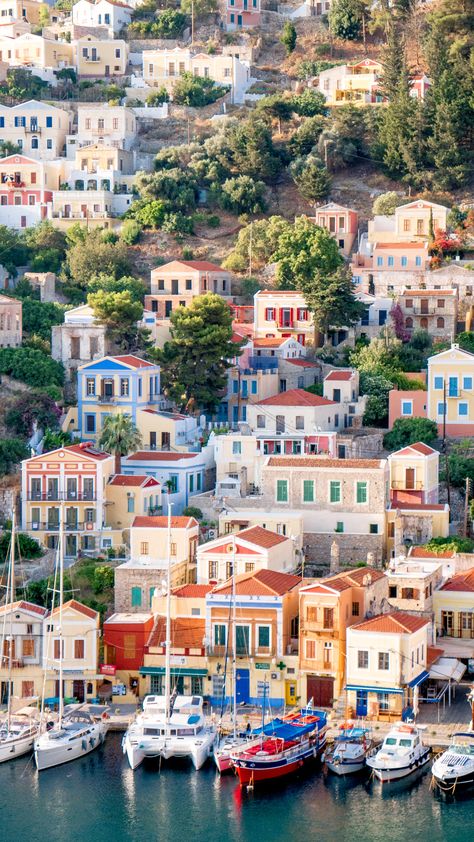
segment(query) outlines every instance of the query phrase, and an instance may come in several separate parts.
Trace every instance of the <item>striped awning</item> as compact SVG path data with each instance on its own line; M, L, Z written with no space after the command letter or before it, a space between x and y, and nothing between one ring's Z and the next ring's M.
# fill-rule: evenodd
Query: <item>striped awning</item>
M408 687L413 688L417 687L418 686L430 676L430 673L424 669L417 677L413 679L408 683Z
M372 686L346 685L345 690L352 691L356 691L371 692L381 694L398 694L403 695L404 692L403 689L397 688L376 687Z
M171 668L171 675L176 676L205 676L209 673L207 669L193 668L182 666L175 668ZM139 671L141 675L165 675L165 667L148 667L140 667Z

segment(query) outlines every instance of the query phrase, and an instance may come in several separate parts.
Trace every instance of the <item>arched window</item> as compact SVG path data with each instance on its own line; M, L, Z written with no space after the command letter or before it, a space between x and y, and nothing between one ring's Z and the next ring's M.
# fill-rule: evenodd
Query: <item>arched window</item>
M407 317L405 321L405 326L408 330L408 328L413 328L413 320L411 317Z
M445 321L443 317L438 317L437 320L437 328L444 328L445 326Z
M84 190L84 181L82 180L76 180L75 183L75 190Z
M420 325L421 329L423 329L427 330L428 328L428 319L424 317L420 319Z
M38 137L34 136L33 135L31 142L31 148L34 149L38 149L39 147L39 142Z

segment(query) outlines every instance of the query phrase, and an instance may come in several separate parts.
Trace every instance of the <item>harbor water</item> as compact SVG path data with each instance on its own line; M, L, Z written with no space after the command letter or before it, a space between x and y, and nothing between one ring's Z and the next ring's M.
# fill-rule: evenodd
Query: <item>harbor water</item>
M122 753L120 734L110 734L104 746L80 760L37 774L32 758L26 757L0 765L0 808L1 838L32 842L88 842L140 842L154 840L176 840L180 842L267 842L274 840L294 842L471 842L474 837L474 795L447 800L434 796L429 787L431 775L429 771L411 783L404 782L383 788L363 777L353 776L346 780L324 774L320 769L285 783L271 785L269 789L247 793L241 791L232 775L220 778L212 762L198 773L186 764L163 764L160 771L157 763L151 762L132 773Z

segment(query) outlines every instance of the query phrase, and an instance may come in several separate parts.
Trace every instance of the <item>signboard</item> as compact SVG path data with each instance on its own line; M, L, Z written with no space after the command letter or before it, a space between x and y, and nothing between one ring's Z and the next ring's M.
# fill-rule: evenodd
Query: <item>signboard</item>
M115 696L125 696L126 694L126 687L124 684L120 683L121 684L113 685L112 688L112 695Z
M271 665L269 664L271 663L255 663L255 668L261 670L270 670Z
M270 687L269 682L259 681L257 684L257 698L261 698L265 695L268 699Z
M100 667L100 673L103 675L111 676L115 676L116 672L116 667L113 665L106 664L102 664Z

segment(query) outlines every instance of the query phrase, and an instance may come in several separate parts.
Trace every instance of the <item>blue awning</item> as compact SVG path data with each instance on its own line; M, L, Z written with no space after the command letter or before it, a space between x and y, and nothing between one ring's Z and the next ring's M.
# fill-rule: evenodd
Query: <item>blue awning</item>
M184 666L176 668L171 667L170 671L172 676L206 676L208 673L208 669L190 668ZM165 675L165 667L146 667L140 667L139 671L140 675Z
M398 694L403 695L404 691L402 689L396 688L375 687L371 686L347 685L344 690L353 691L357 691L372 692L382 694L382 693L393 694Z
M319 716L319 722L314 722L301 725L292 725L291 722L286 722L278 718L274 719L263 728L252 729L252 735L258 735L263 734L267 736L286 740L299 739L300 737L317 729L318 731L325 726L327 720L324 712L318 712Z
M429 672L425 670L423 672L418 675L418 676L408 683L408 687L413 688L414 688L418 686L429 677Z

